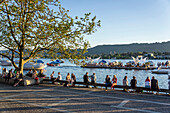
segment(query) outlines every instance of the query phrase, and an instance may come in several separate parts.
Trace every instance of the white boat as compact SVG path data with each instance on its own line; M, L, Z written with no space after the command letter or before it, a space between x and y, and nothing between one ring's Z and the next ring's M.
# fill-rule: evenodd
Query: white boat
M24 70L34 69L39 70L43 69L47 66L43 63L39 63L29 62L30 63L25 63L23 69L24 67Z
M1 63L2 66L12 66L12 65L11 61L7 60L2 60Z
M153 72L151 73L158 74L169 74L170 73L170 69L156 69L151 71Z

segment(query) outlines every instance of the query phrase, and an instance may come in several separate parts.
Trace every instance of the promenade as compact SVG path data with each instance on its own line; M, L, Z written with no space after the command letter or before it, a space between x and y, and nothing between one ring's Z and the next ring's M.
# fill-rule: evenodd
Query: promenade
M0 84L0 113L57 113L64 112L77 113L75 112L82 113L90 113L94 112L99 113L143 113L141 112L148 113L170 113L170 96L155 95L151 94L130 93L119 91L114 91L108 90L107 92L102 89L91 88L77 87L66 87L49 84L43 84L31 86L27 86L13 87L9 85L5 84Z

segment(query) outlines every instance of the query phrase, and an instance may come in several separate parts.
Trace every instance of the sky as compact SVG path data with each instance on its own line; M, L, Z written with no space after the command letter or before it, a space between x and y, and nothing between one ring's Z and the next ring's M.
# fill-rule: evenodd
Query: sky
M70 11L69 15L73 17L76 16L82 17L85 13L91 12L93 16L97 15L97 20L101 20L101 26L96 33L93 34L85 37L90 43L92 48L93 47L98 45L115 44L119 44L140 43L152 43L157 42L170 41L170 0L60 0L62 6Z

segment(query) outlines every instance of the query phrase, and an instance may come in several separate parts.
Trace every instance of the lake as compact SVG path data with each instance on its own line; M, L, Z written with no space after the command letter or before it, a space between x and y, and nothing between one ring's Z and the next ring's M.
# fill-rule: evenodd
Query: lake
M126 77L127 75L129 83L133 76L136 76L137 82L137 86L145 86L145 80L147 77L148 75L151 79L154 75L158 81L159 87L162 88L168 88L168 75L166 74L153 74L152 75L151 70L133 70L115 69L110 69L92 68L81 68L81 67L71 63L67 60L66 59L64 64L63 62L60 66L53 67L47 66L44 73L49 77L52 72L55 71L55 72L54 76L56 77L58 76L58 72L60 72L62 76L63 77L61 78L65 80L67 73L73 73L76 75L77 81L83 81L83 77L86 72L89 72L89 75L91 75L94 73L96 73L97 82L102 83L104 83L106 75L110 75L111 80L114 74L115 76L116 74L118 81L118 85L122 85L123 84L122 81L125 75ZM152 60L155 64L156 66L157 62L165 62L168 60ZM40 59L42 60L46 63L52 62L49 60L51 59ZM130 60L126 59L128 60L116 60L123 62L123 64L131 60L132 62L131 58ZM6 66L7 70L8 70L14 67L11 66ZM109 60L105 60L108 61L116 61L111 59ZM29 71L24 71L24 74L28 72ZM4 68L4 66L1 66L1 68ZM2 71L2 70L0 71L1 73Z

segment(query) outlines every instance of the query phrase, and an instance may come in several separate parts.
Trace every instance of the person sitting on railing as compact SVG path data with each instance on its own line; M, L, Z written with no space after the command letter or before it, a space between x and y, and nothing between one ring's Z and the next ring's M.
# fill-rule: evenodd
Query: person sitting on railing
M9 82L9 79L13 78L14 76L11 69L10 71L9 69L8 77L7 81Z
M114 75L112 81L113 82L111 88L112 90L112 87L114 91L114 86L117 85L117 79L116 75Z
M2 75L4 79L5 77L5 82L8 81L8 72L6 68L3 68L3 75Z
M93 73L94 74L88 77L91 77L91 82L94 86L95 89L96 87L96 75L97 74Z
M47 76L43 74L43 71L42 68L38 74L38 77L45 78Z
M131 84L131 88L134 89L136 88L137 81L135 76L133 76L133 80L132 78L130 84ZM134 90L133 89L133 91L134 91Z
M69 87L71 79L70 78L70 73L68 73L66 77L66 81L67 81L64 85L65 87Z
M154 78L156 77L153 76L151 81L151 85L152 93L154 92L152 91L157 91L157 95L158 93L159 88L158 84L158 80Z
M18 70L16 73L16 75L14 81L14 85L13 86L15 87L19 85L19 84L23 79L23 74L21 72L20 74Z
M76 78L74 74L72 72L71 77L71 83L74 88L75 86Z
M32 77L32 73L33 75L32 70L28 70L30 71L26 74L26 76L31 77Z
M123 80L123 86L128 86L128 80L126 75ZM129 91L125 88L122 90L127 91Z
M7 76L8 72L6 68L2 68L2 76L3 78L7 78Z
M145 80L145 87L147 88L151 88L151 84L150 77L146 77L148 78Z
M105 91L107 91L107 87L110 87L111 85L111 81L109 75L106 75L105 81L106 89Z
M86 82L88 85L89 82L89 78L88 73L87 71L83 78L85 84ZM87 85L86 85L87 88L89 86Z
M56 82L62 80L62 77L59 71L58 73L58 77L53 80L53 83L57 85L57 84L61 84L62 86L62 83L58 83Z
M54 76L54 72L55 74L54 70L50 76L52 82L54 85L54 81L56 78Z
M35 79L37 85L38 83L39 85L39 78L37 76L37 71L35 69L32 75L32 78Z

